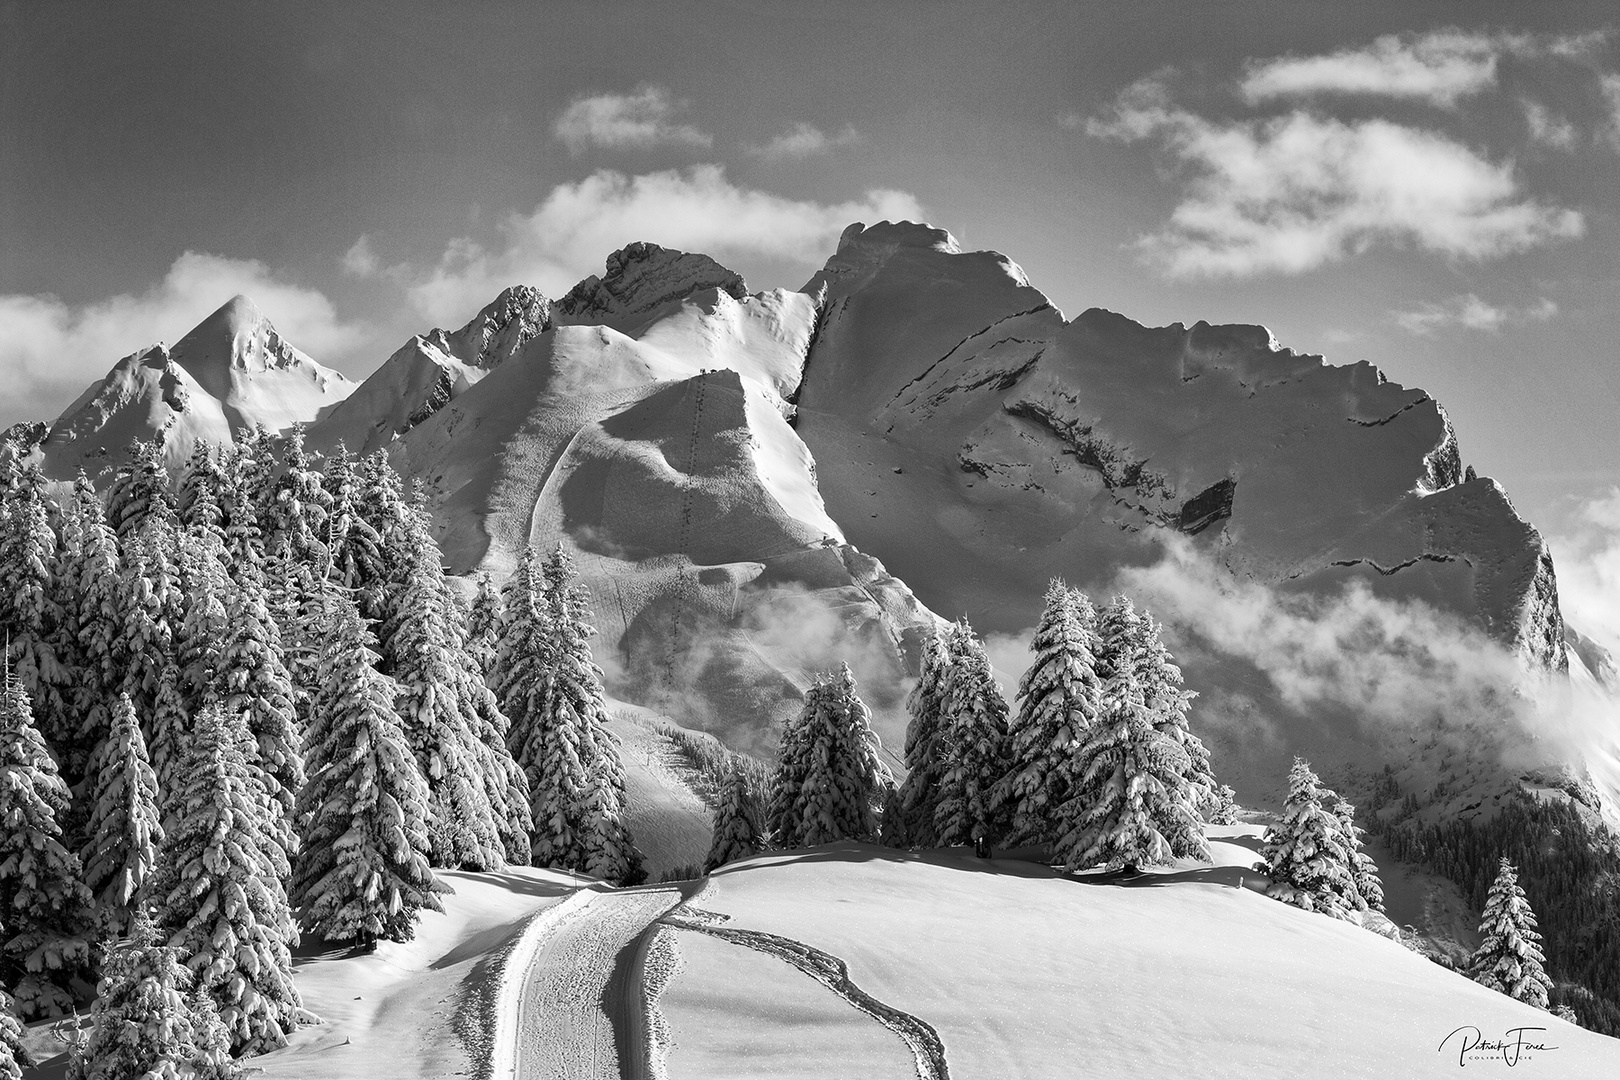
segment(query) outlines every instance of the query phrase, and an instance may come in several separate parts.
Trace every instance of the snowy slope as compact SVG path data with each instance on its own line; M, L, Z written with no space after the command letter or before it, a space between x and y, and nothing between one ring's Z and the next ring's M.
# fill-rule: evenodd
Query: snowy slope
M1620 1072L1620 1042L1587 1032L1486 989L1374 933L1267 899L1242 847L1218 842L1218 866L1160 872L1128 883L1097 875L1062 877L1041 866L1007 860L980 861L959 850L910 856L851 844L760 857L723 868L687 905L696 917L674 922L679 964L657 1001L672 1040L664 1061L670 1080L918 1075L912 1052L895 1031L781 958L744 940L766 933L846 962L849 981L872 999L935 1029L952 1079L1094 1077L1179 1080L1184 1077L1445 1077L1506 1070L1506 1062L1471 1056L1459 1064L1457 1027L1475 1026L1492 1039L1523 1025L1547 1030L1526 1035L1558 1049L1526 1052L1513 1074L1572 1080ZM729 940L704 927L744 933Z
M447 562L456 572L484 569L502 580L526 545L569 544L594 598L600 636L596 649L614 694L662 708L689 725L722 734L733 747L772 752L774 723L792 711L813 670L848 658L863 681L887 742L901 740L905 643L936 621L882 565L850 547L822 504L810 453L786 419L817 316L812 298L792 292L745 293L740 279L706 258L638 244L610 258L606 277L588 280L550 308L550 324L391 443L395 466L422 483L430 496ZM311 445L357 444L350 415L394 399L413 361L402 352L354 394L354 404L311 428Z
M170 465L183 461L197 441L226 442L235 433L261 426L275 432L318 419L355 389L353 381L319 364L284 340L250 298L235 296L171 347L160 343L120 360L104 379L88 388L51 426L40 448L47 475L68 480L82 467L93 476L118 462L131 441L160 436Z

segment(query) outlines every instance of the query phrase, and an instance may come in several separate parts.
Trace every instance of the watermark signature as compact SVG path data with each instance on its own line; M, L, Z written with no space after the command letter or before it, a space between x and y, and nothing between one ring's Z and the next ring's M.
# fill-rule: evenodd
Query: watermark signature
M1541 1041L1545 1027L1520 1027L1505 1030L1501 1039L1486 1038L1477 1026L1465 1025L1454 1030L1442 1040L1438 1049L1440 1053L1456 1052L1459 1068L1473 1062L1500 1060L1511 1068L1533 1058L1539 1053L1553 1051L1559 1048Z

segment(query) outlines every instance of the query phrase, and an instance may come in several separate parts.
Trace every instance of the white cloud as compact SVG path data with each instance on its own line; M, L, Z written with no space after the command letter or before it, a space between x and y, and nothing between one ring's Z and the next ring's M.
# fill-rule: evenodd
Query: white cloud
M529 215L513 215L503 224L503 244L495 251L466 238L451 243L433 272L410 291L417 309L444 325L456 325L509 284L528 283L553 296L561 296L580 279L600 269L607 254L631 242L645 241L722 258L728 255L762 256L815 265L830 255L843 228L855 220L922 219L918 200L904 191L870 189L862 199L829 204L792 199L731 184L721 166L709 164L632 176L603 169L576 183L558 185Z
M1128 142L1155 139L1188 173L1182 199L1164 230L1140 240L1141 252L1171 277L1242 276L1270 272L1299 273L1378 245L1412 245L1452 257L1484 259L1579 235L1585 226L1581 214L1524 197L1511 162L1496 163L1442 134L1378 119L1344 122L1299 111L1264 120L1210 120L1175 105L1160 78L1148 78L1123 91L1109 115L1086 122L1089 136Z
M1570 518L1562 535L1549 537L1558 578L1561 609L1568 620L1581 631L1613 649L1620 650L1620 487L1612 487L1604 494L1584 501Z
M1609 116L1604 136L1613 148L1620 152L1620 74L1606 74L1600 77L1600 87L1609 112Z
M1393 313L1395 320L1401 327L1414 334L1427 336L1442 328L1453 326L1495 334L1505 327L1516 327L1549 320L1558 313L1557 303L1547 298L1540 298L1537 303L1524 307L1498 306L1488 303L1473 293L1453 297L1441 303L1425 303L1413 310Z
M360 278L368 278L376 276L382 269L381 259L373 249L369 235L361 235L342 257L340 265L346 274Z
M1519 33L1471 31L1449 28L1416 35L1384 35L1366 46L1341 50L1332 54L1304 57L1282 57L1248 63L1240 89L1250 104L1280 98L1326 95L1369 96L1426 102L1444 108L1453 108L1460 99L1494 88L1498 82L1498 62L1505 56L1528 58L1551 56L1579 60L1606 40L1606 31L1574 36L1539 36Z
M1572 123L1535 101L1524 99L1521 104L1525 117L1528 134L1533 143L1555 149L1567 151L1575 149L1577 141L1577 131Z
M1277 58L1249 64L1240 88L1250 103L1274 98L1320 94L1371 95L1427 101L1447 108L1459 99L1496 85L1498 59L1504 50L1526 39L1448 29L1408 38L1388 34L1375 40L1371 45L1319 56Z
M778 134L765 144L745 148L748 153L769 161L803 158L859 142L861 137L853 125L847 125L838 133L829 135L810 123L800 122L788 131Z
M322 292L287 282L262 262L188 251L176 259L161 282L139 295L124 294L86 305L69 305L53 295L0 295L0 382L7 390L0 426L24 419L53 419L74 395L105 374L118 359L161 340L173 343L236 293L249 295L290 342L325 363L351 353L368 338L364 327L342 321Z
M694 126L675 122L676 115L687 108L687 102L674 100L667 89L647 84L631 94L606 94L576 99L564 110L555 123L554 132L575 155L592 146L609 149L644 149L660 145L711 146L714 137Z

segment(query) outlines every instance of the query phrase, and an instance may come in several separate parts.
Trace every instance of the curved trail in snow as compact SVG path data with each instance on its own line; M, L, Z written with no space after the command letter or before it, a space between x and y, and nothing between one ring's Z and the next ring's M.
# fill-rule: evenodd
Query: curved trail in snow
M646 1075L645 994L639 960L641 940L665 913L683 901L681 891L673 887L601 893L588 904L566 914L550 931L525 975L518 1000L516 1075L521 1080L615 1080Z
M914 1056L919 1080L950 1080L943 1042L935 1029L925 1021L876 999L853 982L843 959L796 940L764 932L723 926L730 916L686 906L680 906L665 914L660 921L666 926L702 933L776 957L799 969L890 1030L906 1043Z

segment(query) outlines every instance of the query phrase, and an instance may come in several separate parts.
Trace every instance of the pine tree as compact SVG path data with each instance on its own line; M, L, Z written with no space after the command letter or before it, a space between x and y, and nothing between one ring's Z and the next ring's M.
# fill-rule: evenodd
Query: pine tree
M136 917L129 937L107 955L92 1015L92 1034L81 1052L72 1058L68 1071L69 1080L159 1080L226 1080L240 1076L212 1000L188 995L195 981L193 973L180 964L175 949L159 944L157 932L143 910Z
M1205 792L1188 781L1194 767L1187 749L1185 725L1149 703L1149 698L1181 693L1172 685L1144 685L1141 677L1149 624L1139 617L1128 599L1119 596L1099 618L1098 674L1102 679L1102 713L1081 735L1073 754L1074 781L1068 798L1055 809L1058 832L1053 853L1069 870L1100 866L1134 868L1167 862L1177 857L1211 858L1197 808Z
M261 571L265 555L259 517L257 484L261 482L261 468L254 458L261 444L250 437L244 435L245 442L221 447L218 456L219 473L218 503L221 529L229 555L228 564L234 579L244 571Z
M21 1080L23 1068L33 1067L38 1063L27 1049L23 1041L23 1026L16 1015L13 1001L8 993L0 988L0 1080ZM0 922L0 941L6 937L4 924Z
M290 870L277 837L270 800L248 758L253 751L252 739L240 717L229 716L216 704L203 708L187 741L172 798L173 818L152 885L159 923L189 969L197 973L199 987L216 1002L235 1054L255 1053L281 1046L302 1015L301 1000L293 982L290 949L299 937L283 888Z
M993 800L1009 826L1004 842L1012 845L1050 843L1056 838L1055 809L1069 798L1076 781L1074 754L1080 740L1101 712L1101 687L1095 667L1094 653L1099 643L1094 629L1095 613L1084 595L1053 579L1046 594L1044 611L1030 646L1035 658L1019 683L1019 709L1009 729L1008 770L993 789Z
M321 475L312 465L304 449L302 428L295 427L284 438L280 457L282 468L270 491L270 502L261 515L260 526L263 533L266 552L271 555L289 556L308 566L325 568L329 554L326 539L332 499L324 488Z
M1189 765L1184 777L1193 788L1196 804L1206 820L1213 821L1224 805L1230 805L1230 798L1223 803L1219 784L1214 776L1209 753L1203 742L1190 730L1188 714L1196 693L1184 689L1182 672L1162 640L1162 627L1149 613L1132 611L1129 600L1124 600L1127 611L1134 615L1133 623L1138 646L1135 652L1134 675L1142 690L1143 701L1153 718L1154 726L1160 733L1176 742L1187 755Z
M489 573L480 573L477 582L477 591L469 612L466 628L467 652L477 664L480 675L487 675L494 666L502 619L501 595L493 586Z
M871 727L869 711L857 694L853 673L845 663L835 672L820 673L807 693L801 715L784 732L766 825L778 847L801 848L844 840L875 842L878 835L878 811L893 776L881 759L878 737Z
M382 567L381 536L360 512L361 479L345 446L341 442L324 465L323 486L332 500L328 528L328 540L332 550L331 575L336 583L350 590L358 590L378 575Z
M406 739L427 782L433 865L483 871L505 868L505 847L501 835L506 816L505 773L492 748L479 737L481 703L494 710L493 696L480 679L474 662L462 646L440 562L440 554L429 533L425 511L417 507L412 514L415 526L410 560L405 569L403 597L393 621L384 628L386 639L382 648L398 686L397 708Z
M146 739L148 751L159 791L160 819L165 830L173 829L175 801L181 782L180 772L186 757L186 745L190 740L192 714L185 704L181 688L181 678L178 666L166 662L160 673Z
M1507 858L1500 859L1498 874L1488 892L1480 926L1481 943L1470 958L1467 973L1481 984L1519 1001L1544 1010L1548 1009L1551 981L1543 969L1545 957L1540 946L1541 936L1536 930L1537 920L1518 882L1515 868Z
M295 708L292 678L283 661L279 629L270 613L262 578L256 569L244 568L235 588L229 591L226 607L227 624L218 659L217 691L227 713L243 717L256 749L254 764L262 774L261 781L277 807L290 855L294 830L291 817L298 792L304 782L301 727Z
M308 780L299 796L298 817L306 831L290 889L290 900L301 909L303 926L329 940L410 940L422 909L442 910L434 892L442 890L429 867L429 791L417 767L395 709L395 688L375 668L374 642L352 601L340 594L331 601L319 671L321 689L314 700L306 744Z
M1347 801L1334 796L1331 805L1332 812L1339 823L1349 861L1349 868L1359 902L1357 906L1384 913L1384 893L1376 864L1363 848L1362 838L1364 831L1355 824L1355 807Z
M189 532L214 536L223 543L226 538L225 516L221 503L225 480L219 452L208 442L199 439L181 473L176 501L176 512L180 525Z
M51 522L53 507L46 494L46 480L35 462L13 467L14 479L0 497L0 640L9 648L2 659L34 700L42 717L48 720L65 715L64 693L72 677L59 663L53 646L62 614L57 604L52 572L59 540Z
M8 670L0 697L0 844L0 908L8 922L11 937L0 944L0 985L15 993L18 1009L25 1019L61 1013L72 1005L72 982L83 975L89 961L89 947L82 933L89 923L90 894L82 882L80 860L62 844L61 819L69 807L69 792L33 720L30 701L22 684Z
M1289 792L1280 821L1267 828L1261 849L1261 871L1272 879L1267 895L1302 908L1344 918L1359 907L1348 847L1338 818L1323 806L1323 791L1318 777L1303 759L1296 757L1289 776Z
M403 482L388 460L386 453L380 450L361 460L355 471L358 493L355 505L358 519L367 529L364 542L352 545L345 584L355 590L361 612L368 619L381 625L395 615L395 607L401 598L397 590L390 587L395 580L394 568L406 562L410 547L408 519L409 505L405 498Z
M575 583L568 556L558 546L544 564L545 594L534 606L544 605L544 626L550 631L548 643L532 642L545 650L527 670L536 682L514 689L524 708L522 723L514 716L511 730L512 756L526 773L530 788L533 829L531 851L535 865L572 868L616 882L634 882L642 876L642 857L624 823L624 779L615 736L607 729L606 697L601 672L592 660L587 638L595 632L588 618L588 598Z
M95 805L91 813L88 832L91 838L81 852L85 884L95 899L103 927L115 934L120 931L140 898L155 866L157 849L163 838L159 817L156 775L149 764L146 746L130 698L122 693L115 708L111 734L100 755L94 788Z
M72 507L77 536L71 548L63 551L56 573L65 634L71 634L72 642L63 644L63 651L73 656L73 683L67 693L66 712L58 716L47 736L57 753L64 777L76 790L88 776L91 755L111 730L112 711L122 684L123 614L121 607L121 561L115 535L105 520L102 504L93 486L81 471L75 482Z
M121 544L126 544L134 536L148 529L153 522L160 522L171 530L178 526L170 494L162 444L157 436L149 440L132 443L129 449L128 460L118 468L108 494L107 518Z
M919 677L908 698L909 721L906 732L905 759L907 774L898 791L894 807L885 811L883 818L884 843L894 847L931 848L939 846L934 820L941 776L945 767L940 743L945 696L951 663L948 649L942 636L931 632L922 647Z
M749 788L746 774L737 761L729 764L719 791L713 818L713 839L702 870L707 874L728 863L753 856L764 849L764 831L759 808Z
M119 689L131 696L139 715L151 715L155 708L158 683L165 666L176 661L186 605L176 553L178 545L176 530L161 518L154 518L140 531L121 544L121 556L118 607L122 617L122 629L116 640L115 664L123 674Z
M992 785L1004 773L1008 734L1008 705L994 677L986 650L964 617L953 630L949 641L950 665L936 754L941 764L934 824L938 846L958 846L995 838L1001 829L992 797Z
M177 559L184 604L180 626L174 636L175 657L182 675L182 689L188 709L194 712L207 702L218 698L222 650L230 625L227 608L234 586L223 564L225 553L222 541L208 534L179 533Z
M486 671L486 682L497 697L500 710L508 719L514 733L528 730L538 722L552 647L552 635L537 583L540 575L532 548L527 548L502 589L502 617L493 666Z

